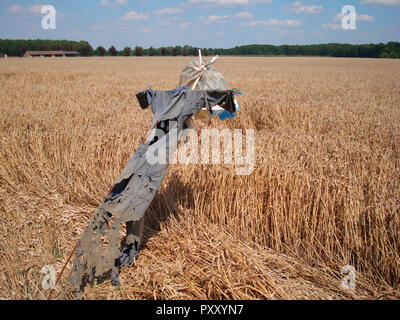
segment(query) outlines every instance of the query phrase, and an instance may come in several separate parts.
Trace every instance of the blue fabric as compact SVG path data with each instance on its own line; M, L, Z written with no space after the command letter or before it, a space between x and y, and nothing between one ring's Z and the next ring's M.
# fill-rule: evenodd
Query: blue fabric
M231 113L227 111L223 111L222 113L218 114L219 119L222 120L228 119L232 119L236 118L236 114L231 114Z
M227 111L223 110L217 110L219 111L214 111L211 113L210 114L210 118L214 117L216 115L218 116L220 120L230 119L234 119L236 118L236 114L237 113L233 114ZM236 112L240 110L239 107L239 103L237 106Z

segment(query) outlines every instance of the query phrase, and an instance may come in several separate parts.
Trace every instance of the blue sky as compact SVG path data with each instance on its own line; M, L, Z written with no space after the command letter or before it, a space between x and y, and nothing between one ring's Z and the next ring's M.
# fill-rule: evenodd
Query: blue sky
M227 48L235 46L255 43L266 44L303 44L337 42L346 43L375 43L393 41L400 41L400 0L346 0L342 1L322 0L283 1L271 0L95 0L62 0L41 2L25 0L18 1L0 0L0 38L33 38L87 40L94 47L101 45L107 48L114 44L119 50L126 46L156 47L187 44L200 47ZM344 30L340 27L341 21L340 13L344 5L353 5L357 13L357 30ZM56 30L43 30L41 26L43 15L40 11L42 5L52 5L57 9Z

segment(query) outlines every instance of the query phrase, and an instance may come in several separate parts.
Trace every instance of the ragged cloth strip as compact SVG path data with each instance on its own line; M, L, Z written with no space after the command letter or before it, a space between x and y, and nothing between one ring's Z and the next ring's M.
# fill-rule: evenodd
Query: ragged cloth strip
M164 179L169 165L167 157L166 163L148 163L148 152L165 148L167 154L172 154L176 151L177 143L169 143L173 133L177 136L178 142L182 137L183 129L187 128L189 118L204 109L211 111L216 104L232 114L236 112L233 91L225 90L190 90L185 87L180 87L170 91L157 91L150 89L142 92L137 95L142 108L150 107L153 113L152 128L155 126L163 131L163 136L155 138L148 138L145 144L141 144L116 181L110 193L104 197L94 216L78 242L74 263L69 279L77 298L80 299L86 284L109 277L113 284L119 284L119 269L121 265L129 265L138 254L141 237L143 230L143 218L146 210L149 206ZM131 228L136 229L129 241L128 236L125 245L121 250L119 230L123 223L130 224Z

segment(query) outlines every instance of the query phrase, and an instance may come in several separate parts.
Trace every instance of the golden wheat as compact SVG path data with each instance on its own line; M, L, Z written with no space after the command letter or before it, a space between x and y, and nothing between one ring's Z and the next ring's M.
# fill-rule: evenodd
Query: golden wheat
M256 135L256 163L254 172L248 176L237 176L233 167L222 165L172 165L158 194L147 212L146 240L135 266L121 270L122 287L114 287L108 282L85 289L85 299L339 299L400 298L400 62L392 60L313 58L256 58L224 57L215 65L228 80L231 87L238 87L245 93L239 99L241 109L236 120L197 122L198 128L253 128ZM0 299L45 299L49 293L41 288L41 267L53 264L58 273L98 204L147 133L151 119L151 111L140 109L134 94L146 88L171 89L178 84L180 71L192 58L123 58L0 59L0 214ZM349 264L356 268L356 290L343 290L341 268ZM70 263L53 297L60 299L73 298L65 280L70 268Z

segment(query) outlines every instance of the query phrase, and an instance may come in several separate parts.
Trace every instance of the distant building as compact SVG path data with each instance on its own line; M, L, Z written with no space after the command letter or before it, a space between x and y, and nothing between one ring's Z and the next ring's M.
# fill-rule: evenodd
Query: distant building
M76 51L72 51L54 50L52 51L26 51L24 55L26 57L74 57L79 56L79 53Z

